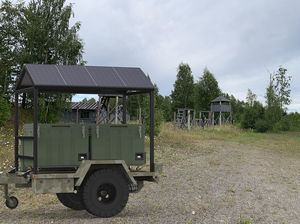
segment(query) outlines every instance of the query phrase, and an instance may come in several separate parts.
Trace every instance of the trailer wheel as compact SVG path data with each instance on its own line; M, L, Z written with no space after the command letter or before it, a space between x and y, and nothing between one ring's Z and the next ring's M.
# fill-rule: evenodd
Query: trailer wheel
M15 209L18 205L18 199L16 197L12 196L10 197L5 202L6 206L11 209Z
M65 206L74 210L84 210L85 208L82 201L82 196L80 192L76 193L78 194L72 193L57 193L57 197L60 202Z
M128 200L129 193L128 184L124 177L118 172L108 169L104 169L94 172L86 181L83 190L83 202L87 211L92 214L99 217L111 217L116 215L121 212L126 205Z

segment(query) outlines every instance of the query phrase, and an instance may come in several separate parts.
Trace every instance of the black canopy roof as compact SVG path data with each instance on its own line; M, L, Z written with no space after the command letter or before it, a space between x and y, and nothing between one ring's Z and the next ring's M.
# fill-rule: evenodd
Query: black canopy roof
M35 87L42 91L48 92L46 91L72 93L117 94L119 93L124 94L149 92L155 89L150 80L140 68L132 67L119 67L97 66L62 65L34 64L24 64L21 74L16 86L16 90L21 90L30 87Z

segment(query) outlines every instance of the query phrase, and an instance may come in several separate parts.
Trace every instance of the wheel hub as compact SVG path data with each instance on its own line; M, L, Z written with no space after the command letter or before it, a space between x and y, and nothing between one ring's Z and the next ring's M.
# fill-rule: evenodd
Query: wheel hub
M110 203L115 200L116 194L116 190L114 186L114 185L107 183L99 186L97 196L99 202L104 203Z

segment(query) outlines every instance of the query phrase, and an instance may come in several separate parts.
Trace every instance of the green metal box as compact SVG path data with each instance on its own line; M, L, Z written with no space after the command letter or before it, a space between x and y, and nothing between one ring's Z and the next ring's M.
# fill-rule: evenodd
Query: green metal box
M102 125L90 124L68 124L64 125L44 124L38 124L38 168L41 169L53 168L78 167L82 160L124 160L127 165L142 165L146 163L146 156L144 148L144 127L141 125L120 125L106 124ZM29 156L33 155L33 139L22 139L20 146L20 155ZM29 166L33 167L33 161L28 159L20 158L20 166L21 170L26 170ZM33 124L26 124L24 127L24 136L33 136Z

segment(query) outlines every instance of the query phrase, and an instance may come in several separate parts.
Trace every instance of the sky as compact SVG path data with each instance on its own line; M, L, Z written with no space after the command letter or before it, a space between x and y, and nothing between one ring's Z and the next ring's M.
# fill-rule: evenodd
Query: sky
M165 96L171 93L176 78L178 65L182 62L190 65L195 81L198 81L206 66L214 74L222 91L234 95L237 99L245 100L248 88L256 94L261 102L265 102L264 97L269 80L269 74L282 66L288 69L288 75L292 75L291 89L292 103L288 106L289 112L300 111L300 0L254 0L250 1L232 0L221 1L213 0L125 0L67 0L68 3L74 3L72 23L78 21L82 24L79 34L84 43L84 58L88 65L129 66L139 67L146 73L150 75L152 81L157 84L161 94ZM74 100L81 100L86 95L77 95Z

